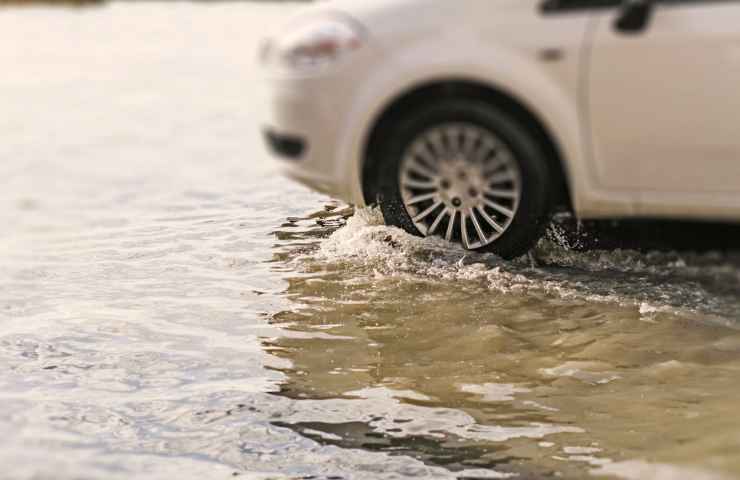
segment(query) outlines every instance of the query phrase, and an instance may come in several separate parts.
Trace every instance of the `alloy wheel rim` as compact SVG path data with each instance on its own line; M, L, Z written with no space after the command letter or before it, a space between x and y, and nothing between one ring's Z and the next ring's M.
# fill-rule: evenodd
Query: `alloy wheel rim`
M404 152L398 178L402 200L405 208L419 232L425 236L440 235L448 241L458 241L467 249L478 249L492 244L508 230L518 211L521 198L521 174L519 166L511 149L495 134L489 130L473 124L463 123L450 123L433 127L421 133Z

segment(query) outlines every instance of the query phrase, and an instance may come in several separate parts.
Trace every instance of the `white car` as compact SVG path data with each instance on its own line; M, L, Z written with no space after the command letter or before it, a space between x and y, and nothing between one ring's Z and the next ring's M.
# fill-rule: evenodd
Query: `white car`
M740 0L338 0L318 3L288 20L264 44L261 52L271 107L264 126L269 148L280 159L288 175L312 187L359 206L379 204L387 222L418 235L437 235L470 249L492 251L508 259L523 254L539 239L554 209L568 209L581 219L628 218L637 217L740 221Z

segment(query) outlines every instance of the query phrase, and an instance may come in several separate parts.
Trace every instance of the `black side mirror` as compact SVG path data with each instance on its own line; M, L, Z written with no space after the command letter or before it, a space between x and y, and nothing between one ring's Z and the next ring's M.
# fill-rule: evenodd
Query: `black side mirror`
M622 6L617 20L615 25L615 29L621 32L628 34L640 33L646 29L652 17L654 6L654 0L625 0Z

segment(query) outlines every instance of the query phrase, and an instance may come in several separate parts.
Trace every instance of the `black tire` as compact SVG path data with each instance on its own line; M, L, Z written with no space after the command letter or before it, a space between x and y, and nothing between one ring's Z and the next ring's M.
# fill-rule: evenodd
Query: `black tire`
M402 160L407 149L417 137L435 126L453 122L464 122L489 131L505 143L512 153L521 173L521 195L518 208L509 226L502 235L491 243L478 249L496 254L505 259L512 259L527 253L543 235L549 221L552 208L551 194L553 189L548 163L542 148L534 134L517 120L514 116L484 100L472 98L452 98L441 100L419 108L401 118L387 131L392 132L380 145L375 157L380 163L375 181L379 204L387 224L397 226L414 235L421 236L403 202L398 178Z

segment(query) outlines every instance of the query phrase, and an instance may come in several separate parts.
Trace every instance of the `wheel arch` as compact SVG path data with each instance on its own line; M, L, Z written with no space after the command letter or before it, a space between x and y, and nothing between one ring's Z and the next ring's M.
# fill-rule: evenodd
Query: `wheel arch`
M521 101L509 93L490 85L481 82L464 79L448 79L432 81L418 85L401 93L392 99L375 118L362 150L361 186L365 204L372 205L376 203L377 193L375 182L378 174L378 162L375 156L383 139L392 129L396 121L408 112L430 100L438 100L445 97L462 97L483 99L511 114L535 135L549 162L550 170L555 174L556 207L574 211L571 195L571 187L562 150L556 139L537 115Z

